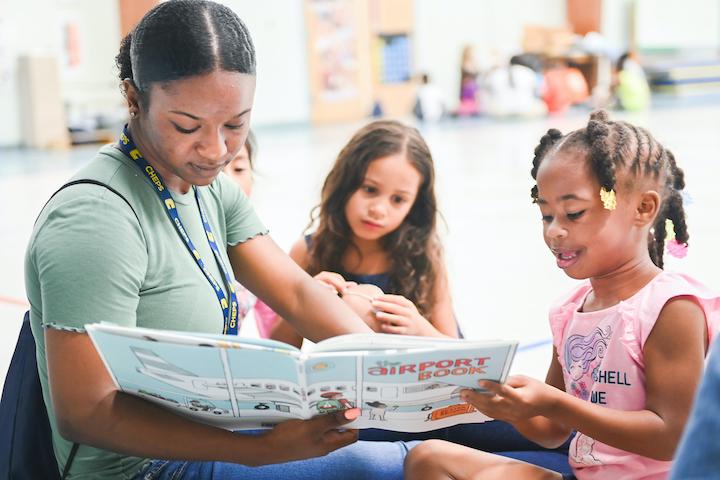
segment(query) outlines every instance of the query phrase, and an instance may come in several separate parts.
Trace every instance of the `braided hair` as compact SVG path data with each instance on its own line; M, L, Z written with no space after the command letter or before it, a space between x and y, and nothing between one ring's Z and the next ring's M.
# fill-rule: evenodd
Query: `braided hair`
M648 248L651 259L659 268L663 268L663 254L666 236L665 222L669 219L673 223L677 242L687 245L689 237L685 217L682 193L685 186L684 173L677 165L673 154L662 146L646 129L621 121L610 121L606 111L599 110L592 113L586 127L563 135L559 130L551 129L542 137L539 144L535 149L531 172L532 178L536 179L539 166L550 152L555 153L563 149L574 147L585 151L592 170L603 189L610 191L616 188L618 172L627 171L634 177L652 178L658 182L661 204L648 239ZM534 203L538 198L538 188L535 184L530 191ZM626 187L632 187L633 181L629 178Z
M121 42L119 52L115 59L120 81L130 80L138 91L142 109L147 110L150 98L149 93L152 85L209 73L216 70L222 70L252 75L256 74L256 62L255 49L247 27L230 8L215 2L204 0L171 0L159 4L150 10Z

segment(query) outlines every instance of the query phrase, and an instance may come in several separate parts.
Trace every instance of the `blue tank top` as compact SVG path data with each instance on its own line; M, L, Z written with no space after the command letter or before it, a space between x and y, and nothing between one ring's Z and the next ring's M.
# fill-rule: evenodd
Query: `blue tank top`
M376 274L355 274L342 271L343 272L338 272L348 281L352 281L361 284L371 284L376 286L386 293L394 293L387 291L391 274L388 272ZM304 239L309 250L311 248L312 238L310 234L304 236Z
M347 280L356 282L359 284L372 284L378 286L383 292L392 294L396 292L388 292L387 289L390 278L390 273L388 272L376 274L356 274L344 272L338 272ZM304 237L308 249L310 249L312 240L311 235L309 234ZM458 323L457 329L458 331L458 338L465 338Z
M378 287L384 292L389 293L387 290L390 278L390 273L368 274L362 274L344 273L344 277L346 280L355 282L359 284L370 284L374 285Z

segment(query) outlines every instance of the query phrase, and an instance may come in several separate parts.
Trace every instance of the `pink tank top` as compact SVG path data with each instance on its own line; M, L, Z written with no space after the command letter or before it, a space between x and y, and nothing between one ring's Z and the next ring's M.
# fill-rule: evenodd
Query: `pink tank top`
M604 310L586 313L579 311L592 288L588 280L576 288L550 310L550 324L559 362L562 368L567 393L582 399L617 410L632 411L645 409L644 345L662 309L668 300L680 296L695 297L705 312L709 340L711 341L720 323L720 297L690 277L681 274L662 272L630 298ZM656 460L609 446L578 432L570 445L569 460L578 479L665 479L669 473L671 462Z

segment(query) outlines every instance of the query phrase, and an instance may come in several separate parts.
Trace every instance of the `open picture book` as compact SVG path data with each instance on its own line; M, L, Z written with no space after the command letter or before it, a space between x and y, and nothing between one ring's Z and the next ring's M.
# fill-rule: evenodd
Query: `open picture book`
M459 399L462 388L478 388L477 381L483 379L505 382L518 343L511 341L480 341L381 334L349 334L328 339L312 345L310 352L277 341L216 335L124 327L108 324L90 324L85 327L119 390L146 399L197 421L232 430L268 428L288 419L307 419L316 415L356 407L361 408L363 414L346 428L373 428L409 432L427 431L463 423L483 422L490 419Z

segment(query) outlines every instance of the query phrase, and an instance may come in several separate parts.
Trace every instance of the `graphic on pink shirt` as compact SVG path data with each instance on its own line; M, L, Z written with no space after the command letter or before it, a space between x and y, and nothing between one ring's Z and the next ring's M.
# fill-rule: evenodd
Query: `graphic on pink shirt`
M578 432L573 446L572 457L575 462L587 465L600 465L603 463L593 455L593 449L595 441L591 438Z
M586 400L590 397L590 390L583 378L591 369L595 370L604 356L607 349L607 346L612 334L611 326L608 325L605 332L600 327L596 327L589 335L585 336L579 334L575 334L568 337L564 347L565 366L568 374L572 380L570 386L571 393L577 397Z

